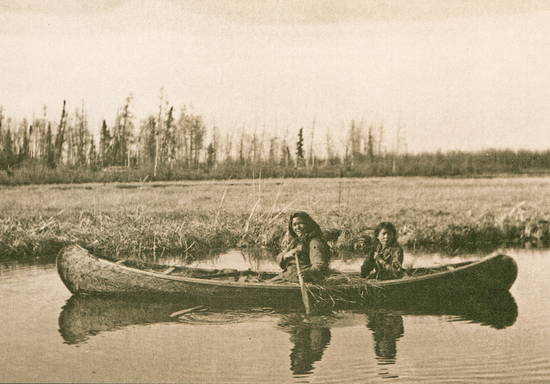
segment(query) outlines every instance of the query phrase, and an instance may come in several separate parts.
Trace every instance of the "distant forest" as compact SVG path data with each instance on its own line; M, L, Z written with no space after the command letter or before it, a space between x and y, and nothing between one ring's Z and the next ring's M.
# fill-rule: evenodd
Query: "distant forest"
M222 137L217 127L207 127L202 117L194 114L184 107L176 114L173 107L161 99L158 114L151 115L136 126L136 119L131 110L131 94L118 111L114 126L110 127L103 121L98 142L91 135L84 105L72 114L67 113L65 101L58 121L48 120L45 109L43 117L18 122L4 115L0 106L0 184L7 185L53 183L159 181L199 179L227 179L283 177L381 177L385 176L468 177L508 174L537 174L550 173L550 151L506 150L493 149L473 152L459 151L411 154L400 148L399 130L391 151L384 150L384 126L366 128L352 120L343 131L340 127L334 130L340 143L345 142L344 148L337 148L331 133L327 131L323 151L313 147L314 126L309 137L304 137L304 129L297 126L294 141L265 133L231 132Z

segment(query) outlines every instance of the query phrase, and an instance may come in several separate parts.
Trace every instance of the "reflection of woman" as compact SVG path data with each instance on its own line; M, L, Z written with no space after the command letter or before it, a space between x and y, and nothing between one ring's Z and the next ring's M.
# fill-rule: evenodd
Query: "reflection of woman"
M383 313L368 314L368 319L367 328L373 332L373 336L375 343L375 355L379 358L381 363L390 364L394 364L395 362L397 349L396 348L396 342L404 333L404 328L402 316L398 315Z
M290 340L293 344L290 355L291 363L291 371L296 375L311 373L314 363L321 360L324 352L331 340L331 334L329 324L320 320L320 321L314 324L304 321L303 317L291 316L282 318L279 325L284 331L290 334Z
M295 374L303 374L311 372L313 369L313 363L320 361L325 350L331 339L331 333L329 328L321 328L299 327L294 330L290 340L293 342L294 346L291 351L290 357L291 361L291 371Z
M301 271L305 281L315 281L321 279L329 273L330 251L328 246L325 241L320 227L306 212L299 211L292 214L290 217L288 230L291 240L287 247L278 255L277 260L280 266L284 270L282 274L273 279L273 281L297 281L296 258L297 254Z

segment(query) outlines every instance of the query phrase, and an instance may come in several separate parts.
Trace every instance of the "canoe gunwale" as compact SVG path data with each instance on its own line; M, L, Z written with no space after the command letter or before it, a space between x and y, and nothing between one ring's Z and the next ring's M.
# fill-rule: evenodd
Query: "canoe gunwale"
M116 265L121 269L133 273L141 274L162 279L193 283L198 283L206 285L216 285L214 286L224 285L241 288L252 287L261 287L272 286L273 288L284 289L295 286L292 282L287 285L268 284L260 282L242 282L227 280L216 280L179 276L169 275L157 272L143 270L122 265ZM101 262L111 265L115 263L108 260L102 259L92 255L89 256ZM299 289L299 286L296 282L296 288Z

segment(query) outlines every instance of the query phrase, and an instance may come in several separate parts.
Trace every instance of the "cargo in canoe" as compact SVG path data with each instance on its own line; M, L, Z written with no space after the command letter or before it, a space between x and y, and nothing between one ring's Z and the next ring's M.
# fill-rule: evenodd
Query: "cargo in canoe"
M207 299L230 300L266 305L282 305L300 304L302 299L299 283L272 283L268 281L275 273L260 273L252 271L240 271L212 270L178 266L149 265L144 268L135 262L114 262L99 258L76 244L63 249L57 257L57 269L61 279L68 289L75 294L160 294L177 295ZM312 303L355 303L371 299L428 299L435 296L483 295L488 293L508 291L517 277L517 264L511 257L500 254L494 254L478 260L429 268L421 268L409 271L404 278L392 280L372 280L362 279L358 273L336 272L321 284L306 284Z

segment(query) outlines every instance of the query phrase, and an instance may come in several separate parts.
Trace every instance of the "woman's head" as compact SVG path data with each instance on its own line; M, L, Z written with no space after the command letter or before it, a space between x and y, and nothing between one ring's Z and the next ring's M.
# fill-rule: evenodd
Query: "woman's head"
M289 231L290 235L294 238L298 237L302 237L305 235L316 234L321 235L321 230L318 224L305 212L301 211L298 211L291 214L289 222Z
M397 239L397 231L395 227L392 223L388 222L381 222L376 228L374 232L375 237L380 243L383 247L393 244Z

